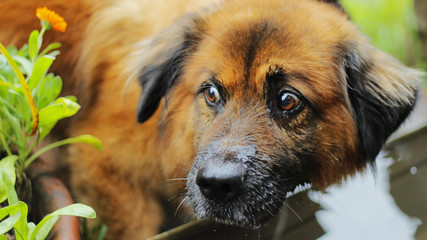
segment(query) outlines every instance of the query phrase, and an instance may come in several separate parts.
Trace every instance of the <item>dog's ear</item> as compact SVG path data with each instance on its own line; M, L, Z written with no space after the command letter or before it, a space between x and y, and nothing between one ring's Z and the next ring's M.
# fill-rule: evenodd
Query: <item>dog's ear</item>
M142 52L142 63L143 67L140 72L139 79L142 86L142 94L139 101L137 115L138 122L142 123L150 118L158 108L161 100L180 77L186 58L194 49L199 39L201 22L200 18L194 14L189 14L182 17L173 25L164 31L157 37L150 41L144 48Z
M321 2L325 2L333 5L343 12L346 13L344 9L340 3L339 4L338 0L318 0Z
M420 72L406 67L395 59L368 45L355 47L347 48L344 59L345 71L348 95L352 108L359 135L361 148L360 157L369 161L374 161L377 155L385 142L392 132L396 130L413 108L415 103L417 90L418 80L421 76Z

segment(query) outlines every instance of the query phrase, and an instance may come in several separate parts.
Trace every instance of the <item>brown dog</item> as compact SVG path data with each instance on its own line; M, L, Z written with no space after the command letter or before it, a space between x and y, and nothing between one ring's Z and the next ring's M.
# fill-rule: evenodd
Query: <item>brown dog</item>
M62 1L27 1L3 0L0 4L0 42L21 45L34 27L38 29L38 20L33 16L37 6L45 5L61 14L68 22L69 27L66 33L48 32L46 42L61 41L63 45L54 69L65 81L64 94L75 94L84 106L84 111L70 123L67 133L72 136L89 133L103 140L104 151L100 152L90 146L77 144L70 147L66 158L71 168L70 182L77 200L93 206L104 223L109 225L109 239L139 239L157 233L165 219L164 207L170 199L189 204L198 218L212 217L220 221L254 228L266 222L279 210L287 193L300 184L309 183L316 189L321 189L365 168L366 163L373 161L387 138L407 116L414 106L418 73L369 45L336 1L296 0L231 0L220 3L201 1L154 1L142 0L98 1L84 0ZM169 179L187 178L186 184L167 187ZM179 194L186 187L185 193Z

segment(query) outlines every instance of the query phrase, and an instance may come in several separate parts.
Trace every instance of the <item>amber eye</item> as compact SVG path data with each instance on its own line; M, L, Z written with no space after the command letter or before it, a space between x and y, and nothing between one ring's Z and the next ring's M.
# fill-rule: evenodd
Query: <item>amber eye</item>
M289 92L285 92L281 94L279 100L279 108L284 111L290 111L296 108L300 105L300 99L294 94Z
M208 104L215 104L219 102L220 100L220 96L217 88L216 88L212 86L206 88L204 92L205 98Z

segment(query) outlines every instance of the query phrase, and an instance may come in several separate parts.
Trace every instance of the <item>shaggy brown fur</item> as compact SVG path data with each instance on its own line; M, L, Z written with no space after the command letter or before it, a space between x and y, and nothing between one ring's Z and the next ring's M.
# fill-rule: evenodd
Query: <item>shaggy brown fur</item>
M402 122L414 105L418 74L371 46L335 1L297 0L232 0L221 3L202 1L176 1L114 0L32 1L3 0L0 4L0 39L1 43L22 45L31 31L39 25L34 13L37 6L45 5L59 13L67 20L69 27L65 33L47 32L45 42L59 41L63 43L60 54L52 69L63 77L65 94L77 95L84 108L80 115L70 122L66 133L71 136L89 133L101 139L104 149L101 153L89 145L77 144L69 147L66 158L71 170L70 181L76 200L93 206L104 223L109 226L108 239L141 239L157 233L165 219L164 203L171 199L171 204L179 203L184 184L170 185L169 179L187 178L187 192L185 200L199 218L212 217L220 221L252 227L265 223L280 207L287 193L300 184L309 183L316 189L323 189L364 168L367 162L374 160L385 140ZM289 111L282 108L285 94L291 94L299 104ZM227 179L217 192L212 192L211 185ZM238 190L227 180L237 182ZM208 101L214 95L216 101Z

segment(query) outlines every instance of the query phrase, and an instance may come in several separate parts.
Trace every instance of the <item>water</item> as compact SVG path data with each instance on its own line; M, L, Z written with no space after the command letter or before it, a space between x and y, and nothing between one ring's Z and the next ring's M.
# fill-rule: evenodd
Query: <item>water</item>
M333 186L329 188L327 193L310 192L309 196L311 200L320 204L324 210L319 210L314 214L317 220L326 233L318 240L333 240L337 239L356 240L376 240L380 239L395 240L412 240L421 221L416 218L412 218L406 215L396 204L390 193L389 173L388 168L392 164L392 160L380 156L377 160L377 170L371 169L350 179L339 186ZM416 174L417 168L413 166L410 170L411 174Z

